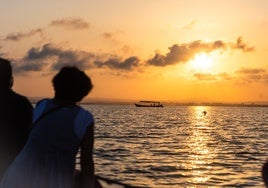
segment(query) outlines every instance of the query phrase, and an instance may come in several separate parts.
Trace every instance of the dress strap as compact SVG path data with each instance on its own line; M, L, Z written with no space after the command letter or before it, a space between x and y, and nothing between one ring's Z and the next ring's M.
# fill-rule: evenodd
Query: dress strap
M48 111L45 111L47 104L49 100L47 99L43 99L45 100L42 100L37 104L36 113L34 116L33 122L32 123L32 127L36 124L42 119L49 114L51 114L53 112L65 107L70 107L70 105L58 105L52 108L47 110Z
M61 108L65 107L67 106L57 106L55 107L50 109L42 114L40 114L42 115L38 117L32 124L33 127L35 124L36 124L42 119L49 114Z

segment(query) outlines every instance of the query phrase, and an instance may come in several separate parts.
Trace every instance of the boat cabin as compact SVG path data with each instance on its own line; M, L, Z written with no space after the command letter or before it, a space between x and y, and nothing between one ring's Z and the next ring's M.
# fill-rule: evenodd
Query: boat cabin
M161 102L155 101L140 101L137 103L135 103L135 106L138 107L163 107L163 104L159 103Z

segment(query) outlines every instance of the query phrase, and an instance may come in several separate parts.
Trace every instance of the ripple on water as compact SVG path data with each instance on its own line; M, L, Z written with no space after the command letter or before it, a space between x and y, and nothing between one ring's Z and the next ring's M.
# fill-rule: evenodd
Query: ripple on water
M222 107L211 107L201 106L197 107L167 106L163 108L137 108L133 105L90 105L85 107L89 109L93 114L95 118L95 141L94 158L96 173L104 177L136 186L161 188L194 187L264 187L260 175L260 168L268 156L268 144L267 140L268 136L268 108ZM203 111L207 112L206 116L203 115Z

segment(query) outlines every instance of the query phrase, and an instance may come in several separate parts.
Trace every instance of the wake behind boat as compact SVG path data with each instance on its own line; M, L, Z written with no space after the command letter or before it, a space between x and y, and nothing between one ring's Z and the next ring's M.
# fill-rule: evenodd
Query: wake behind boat
M135 103L135 106L138 107L164 107L163 104L162 104L158 101L140 101L137 103Z

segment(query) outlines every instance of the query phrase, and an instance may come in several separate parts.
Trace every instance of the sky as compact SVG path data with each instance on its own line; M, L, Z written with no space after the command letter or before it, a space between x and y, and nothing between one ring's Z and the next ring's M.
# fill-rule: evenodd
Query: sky
M85 71L90 77L94 85L93 91L85 99L155 100L175 102L268 102L268 12L268 0L137 0L133 1L123 0L38 0L0 0L0 21L1 25L0 36L0 56L11 60L15 78L14 90L28 97L53 97L53 88L51 82L53 77L61 67L68 65L74 65Z

